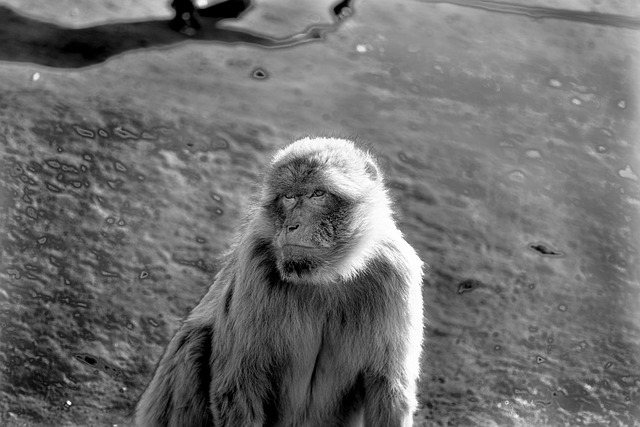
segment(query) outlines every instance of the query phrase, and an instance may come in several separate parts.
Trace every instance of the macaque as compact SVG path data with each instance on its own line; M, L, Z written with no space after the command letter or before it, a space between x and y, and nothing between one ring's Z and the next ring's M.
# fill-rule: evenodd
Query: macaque
M412 425L423 333L422 293L423 263L397 227L381 170L372 156L346 139L305 137L276 152L265 173L261 191L209 291L187 317L168 346L136 408L136 422L139 427L246 426L352 426L407 427Z

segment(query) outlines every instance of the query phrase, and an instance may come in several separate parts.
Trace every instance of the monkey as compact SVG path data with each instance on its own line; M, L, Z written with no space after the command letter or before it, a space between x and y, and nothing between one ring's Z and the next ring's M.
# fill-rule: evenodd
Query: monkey
M245 222L206 295L188 315L168 345L134 412L137 427L243 426L356 426L405 427L412 426L423 336L422 280L424 264L397 227L381 168L371 154L348 139L309 136L297 140L277 152L267 166L254 204L250 207Z

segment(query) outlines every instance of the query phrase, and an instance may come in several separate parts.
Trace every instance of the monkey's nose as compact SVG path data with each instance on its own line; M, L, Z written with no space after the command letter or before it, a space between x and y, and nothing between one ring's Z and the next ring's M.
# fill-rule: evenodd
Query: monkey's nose
M286 227L286 231L289 233L294 231L300 227L300 224L297 224L289 226Z

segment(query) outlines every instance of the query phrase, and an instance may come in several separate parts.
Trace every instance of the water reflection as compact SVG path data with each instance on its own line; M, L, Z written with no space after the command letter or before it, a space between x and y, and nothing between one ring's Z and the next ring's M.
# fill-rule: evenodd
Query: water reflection
M311 24L301 31L282 37L272 37L247 30L237 30L218 26L220 21L240 16L245 10L249 1L228 0L200 10L200 14L205 25L174 32L170 27L179 30L182 24L173 25L175 20L152 20L136 22L112 23L84 28L69 28L24 16L10 8L0 5L0 28L4 29L0 37L5 43L0 51L0 60L24 62L31 62L53 67L72 68L85 67L101 63L116 55L135 50L170 46L185 42L185 34L193 40L228 43L240 43L259 46L265 48L280 48L291 47L308 42L321 40L336 30L344 19L351 15L350 0L342 1L333 8L335 16L332 23ZM40 77L40 73L33 73L32 80L37 81ZM232 4L231 11L224 8L224 4Z
M536 19L558 19L591 24L613 26L621 28L640 29L640 18L624 15L626 14L616 14L588 11L584 11L576 9L563 9L555 7L543 7L535 5L525 5L498 1L484 0L475 0L472 2L461 0L417 0L426 3L435 3L433 4L446 3L463 7L468 7L493 12L516 15L520 15Z

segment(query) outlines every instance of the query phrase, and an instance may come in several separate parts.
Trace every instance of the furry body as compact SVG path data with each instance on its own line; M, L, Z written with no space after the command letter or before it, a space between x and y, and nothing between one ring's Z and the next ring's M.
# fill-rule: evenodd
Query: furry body
M139 427L239 426L410 426L415 405L415 383L418 376L422 336L422 262L403 238L392 219L390 202L375 160L348 141L330 138L304 138L277 153L266 174L260 203L250 214L244 231L227 257L212 286L171 340L146 391L142 396L136 410L136 422Z

